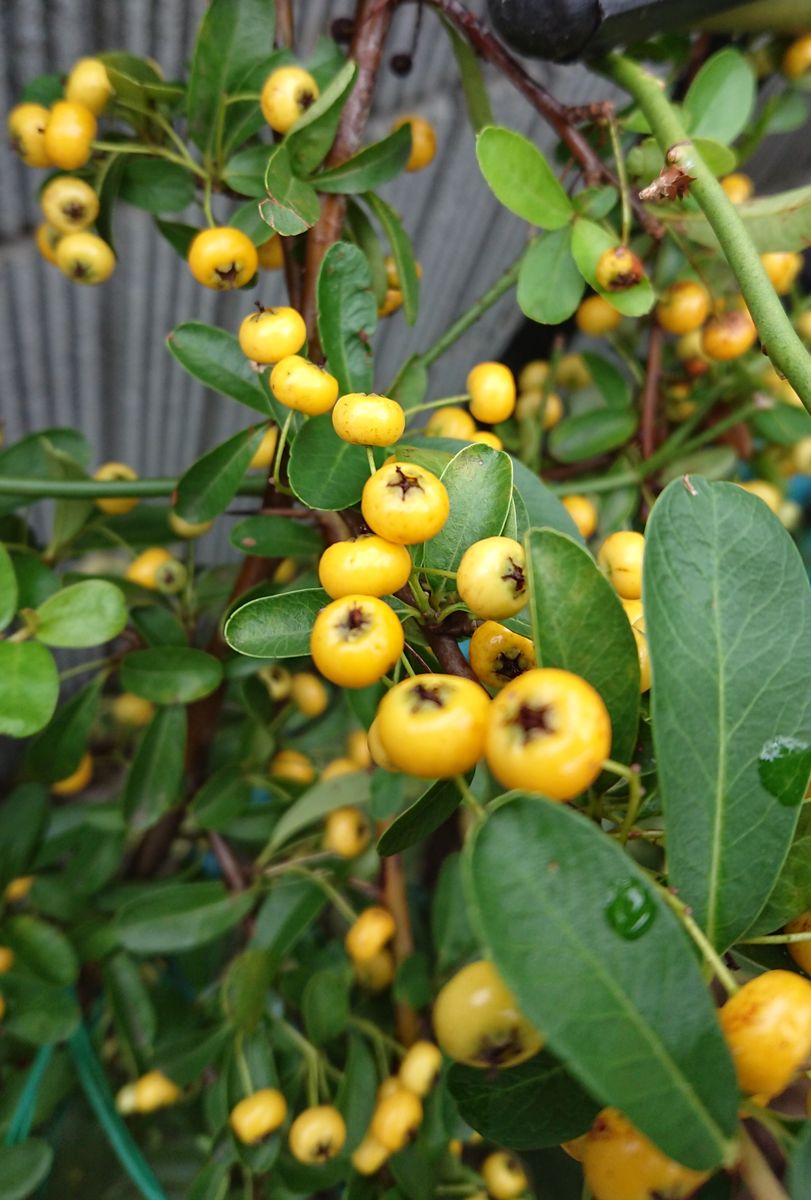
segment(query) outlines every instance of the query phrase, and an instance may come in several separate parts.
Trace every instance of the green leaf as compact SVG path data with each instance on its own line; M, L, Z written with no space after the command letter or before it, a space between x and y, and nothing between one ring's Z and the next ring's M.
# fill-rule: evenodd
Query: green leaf
M298 941L311 927L327 903L326 895L320 887L309 879L285 876L273 885L272 889L257 913L254 933L251 944L271 952L276 968Z
M736 210L759 253L774 251L803 251L811 240L811 185L768 196L758 197L736 206ZM657 216L677 233L702 246L720 252L720 247L715 234L702 213L685 210L683 205L671 206L657 206Z
M298 120L285 138L285 144L294 175L304 176L316 169L326 155L333 143L342 111L356 80L357 66L352 60L346 60L315 101Z
M694 1169L709 1169L734 1160L738 1094L733 1067L692 947L678 921L649 880L620 847L588 819L568 807L518 793L500 803L475 830L467 851L470 894L481 935L497 969L530 1021L545 1035L549 1048L597 1101L616 1105L669 1156ZM634 924L621 919L632 904Z
M257 200L251 199L231 214L229 221L231 227L236 228L245 233L256 246L260 246L267 242L274 234L267 224L262 215L263 210Z
M364 198L386 234L391 248L403 301L403 310L408 324L413 325L417 319L419 308L419 279L417 273L417 266L411 242L396 211L373 192L367 192Z
M230 531L229 538L231 545L244 553L260 557L279 557L310 558L323 550L323 540L317 531L300 520L268 514L245 519L237 523Z
M574 210L570 200L541 151L523 135L511 129L490 125L481 130L476 139L477 159L484 178L499 201L512 212L532 224L548 230L562 228L571 220Z
M710 480L725 479L734 473L737 463L737 454L733 447L717 445L702 448L674 459L660 472L660 478L663 483L667 483L674 479L680 478L686 474L699 474Z
M606 231L603 227L583 218L577 218L574 223L572 239L572 252L578 268L586 281L595 291L609 301L618 311L627 316L639 316L649 312L655 301L655 294L648 278L644 277L639 283L622 291L608 292L599 286L596 279L597 263L604 252L617 246L620 239L613 233Z
M54 502L52 529L50 539L46 548L46 557L54 559L58 557L58 551L69 543L84 526L93 510L92 500L82 498L72 499L62 497ZM44 450L49 463L49 478L63 480L87 480L87 475L82 465L70 455L46 443Z
M140 971L134 960L126 953L119 951L108 958L104 963L103 972L105 991L119 1038L130 1052L134 1069L139 1073L152 1058L157 1026L155 1011Z
M480 60L468 41L460 35L447 19L442 17L442 23L449 37L459 73L469 119L473 130L477 133L493 122L493 114Z
M123 594L114 584L101 580L87 580L62 589L46 600L36 611L36 637L45 644L56 647L81 648L96 646L117 636L127 623L127 610Z
M163 645L130 652L121 662L121 687L157 704L167 705L191 703L208 695L218 687L222 680L222 664L210 654L196 648Z
M226 508L236 493L252 458L265 433L265 427L260 425L241 431L207 453L188 468L178 482L177 490L176 511L183 519L197 523L212 520Z
M48 817L49 805L47 792L40 784L28 783L19 786L11 791L0 808L0 890L5 890L6 885L14 879L27 873L40 842Z
M45 1045L62 1041L72 1033L80 1019L79 1007L73 995L61 986L44 985L41 980L15 972L6 974L3 978L3 994L8 1003L8 1011L4 1020L4 1029L7 1035L35 1045Z
M221 1162L213 1161L206 1164L193 1179L189 1187L186 1200L226 1200L232 1164L228 1162Z
M689 174L691 157L696 149L709 170L718 177L732 172L738 163L738 156L734 151L720 142L707 138L696 138L685 154L684 168ZM632 148L627 157L627 164L630 174L646 181L658 176L664 165L664 156L655 138L647 138Z
M364 148L358 153L337 166L323 171L312 180L313 185L321 192L351 195L370 191L391 180L403 171L410 155L411 145L410 129L406 124L380 141Z
M341 393L370 392L373 388L373 363L370 340L377 323L376 303L371 285L371 275L366 257L360 249L346 242L337 242L330 247L324 257L319 271L317 285L319 337L332 374L338 379Z
M116 98L142 114L150 115L156 104L173 104L184 95L182 85L165 81L154 64L148 60L130 53L113 51L101 53L97 56L104 64Z
M475 934L472 928L462 881L462 856L458 851L448 855L443 862L432 898L431 915L431 938L437 954L437 972L444 977L450 969L457 968L479 954L480 950Z
M625 409L630 406L632 397L632 390L628 381L622 374L615 365L600 355L592 352L584 352L582 355L594 384L597 388L606 404L609 408Z
M612 757L624 763L630 762L636 742L639 707L639 669L636 645L629 623L615 592L588 552L557 530L530 530L525 539L531 617L537 665L565 669L587 680L601 695L609 712L612 728Z
M555 494L548 489L538 477L517 459L513 459L513 470L516 490L524 504L530 526L539 527L549 527L565 534L582 544L583 540L569 513Z
M166 645L179 646L187 646L187 635L174 613L156 604L140 606L132 610L131 621L145 642L150 646Z
M11 622L17 610L18 598L18 588L16 575L12 561L4 545L0 542L0 630L5 629Z
M346 216L349 236L354 243L358 245L366 256L369 266L375 298L378 306L384 302L388 286L385 258L380 240L371 221L359 204L350 197L347 201L347 211ZM387 394L392 395L391 390Z
M119 184L119 197L128 203L152 213L179 212L193 202L195 197L194 175L184 167L168 161L146 157L125 156L126 161Z
M365 447L353 445L339 438L334 429L330 412L308 419L292 443L288 465L289 483L297 498L309 507L315 507L321 510L337 511L358 504L364 484L370 475Z
M155 216L154 223L158 231L184 261L187 259L189 250L194 239L200 231L197 227L191 226L185 223L164 220Z
M302 830L318 821L337 808L349 805L363 805L369 803L370 777L367 773L357 772L339 776L334 779L317 783L301 795L282 815L274 828L269 844L270 851L279 848Z
M304 232L317 222L320 212L320 205L317 193L311 185L297 178L293 171L286 143L281 141L271 152L266 165L264 184L266 196L262 206L263 218L270 227L282 236L295 236Z
M795 544L768 507L732 483L709 483L697 477L671 483L657 501L647 525L643 593L653 680L651 706L658 774L668 833L668 877L714 945L723 950L749 929L773 888L791 843L804 793L804 781L792 764L807 752L811 722L811 600L807 576Z
M46 647L36 642L15 643L3 640L0 644L0 733L17 738L25 737L37 732L48 723L56 707L59 690L58 672L52 655Z
M510 507L513 483L512 461L509 455L480 443L466 446L454 456L442 472L441 480L447 489L450 501L450 514L442 530L420 548L419 562L440 569L455 570L467 548L474 542L501 533Z
M412 805L392 821L382 834L377 843L377 853L383 857L398 853L423 840L442 825L457 809L462 799L454 779L437 781L425 790Z
M26 82L20 95L20 102L37 103L49 108L56 101L64 98L64 77L59 73L43 73L35 76Z
M159 954L185 951L205 944L224 934L246 915L256 900L252 894L229 895L222 883L185 883L157 887L153 885L147 893L124 904L117 916L116 927L120 943L135 954Z
M638 414L630 409L604 408L580 413L564 418L549 433L548 446L550 454L560 462L569 463L581 461L620 447L632 438L638 425Z
M65 778L75 771L86 749L89 734L98 714L103 676L98 675L58 709L49 723L28 747L26 755L26 769L36 778L51 782Z
M168 349L185 370L208 387L262 414L265 418L272 415L268 400L256 373L252 369L235 336L224 330L198 322L186 322L175 327L166 340Z
M805 805L801 811L795 836L777 881L764 907L751 927L745 931L747 937L758 936L778 931L788 921L811 908L811 806Z
M186 713L183 707L170 705L159 708L141 738L127 776L123 800L124 812L132 830L142 832L151 827L178 799L183 778L186 737ZM140 653L155 654L151 649Z
M234 101L233 96L243 94L255 95L260 92L267 77L278 67L295 63L295 58L287 48L281 48L249 64L241 74L237 73L231 85L231 94L224 112L222 138L222 157L229 161L234 150L261 132L267 132L267 126L260 105L254 100Z
M49 1174L53 1159L53 1151L47 1142L38 1138L30 1138L17 1145L0 1147L0 1200L21 1200L32 1195Z
M521 262L517 291L518 304L525 316L538 323L556 325L571 317L581 300L585 284L571 253L571 228L567 226L540 236L531 243Z
M388 390L388 395L399 402L406 412L417 406L424 400L428 386L428 370L417 356L412 356L404 362Z
M16 578L18 608L35 608L49 596L59 590L60 582L55 572L44 563L35 551L20 549L10 555Z
M265 195L264 179L268 158L272 151L272 146L263 143L244 148L230 158L223 172L223 181L233 190L243 195L259 199Z
M364 1038L356 1033L350 1033L345 1069L336 1094L335 1103L344 1120L346 1127L346 1151L351 1152L360 1143L369 1125L375 1106L375 1094L379 1081L373 1055Z
M250 68L267 60L273 52L275 25L275 0L212 0L199 27L189 74L186 109L191 139L202 149L213 149L217 125L217 114L229 91L238 94L236 88Z
M200 827L216 831L225 827L235 818L241 815L250 805L252 789L251 785L236 773L234 764L229 764L214 773L198 791L191 805L191 815Z
M797 1140L791 1152L788 1175L788 1181L790 1200L811 1200L811 1122L805 1122L800 1132Z
M346 1027L349 1014L349 975L345 968L325 968L312 974L308 980L302 996L302 1011L307 1035L313 1043L320 1046L332 1040L343 1032Z
M531 1059L507 1070L490 1073L457 1064L451 1068L448 1078L449 1089L457 1103L461 1117L486 1139L515 1150L527 1150L558 1145L581 1135L590 1128L599 1106L567 1072L563 1064L547 1052L543 1051Z
M766 440L784 446L794 446L798 441L811 436L811 415L803 408L778 401L773 408L756 413L752 422L755 430Z
M82 434L72 429L50 428L28 436L0 451L0 475L22 477L45 480L54 477L54 465L52 456L49 451L58 450L77 461L82 466L87 467L90 461L91 453L89 444ZM30 497L4 496L0 498L0 516L31 504Z
M749 61L737 50L727 47L714 54L700 66L683 100L684 110L690 119L688 126L692 137L712 138L722 143L732 142L747 126L755 103L756 83L754 71Z
M266 996L272 979L271 960L266 950L249 949L232 959L221 985L221 1000L223 1011L228 1020L243 1034L252 1034L260 1022L264 1011Z
M618 201L618 192L616 188L610 185L598 185L585 188L572 198L573 205L577 213L591 218L598 221L607 216L615 207ZM626 158L626 164L630 161L630 153Z
M310 634L316 615L330 601L327 595L320 587L255 599L235 609L225 624L223 635L226 641L234 650L252 657L277 659L309 655Z
M59 929L33 916L25 914L7 919L3 927L3 940L14 952L17 959L36 975L48 983L67 987L76 981L79 968L78 958L71 944Z
M95 223L97 234L115 250L113 220L121 183L129 158L126 154L109 153L105 157L95 178L94 185L99 201L99 211Z

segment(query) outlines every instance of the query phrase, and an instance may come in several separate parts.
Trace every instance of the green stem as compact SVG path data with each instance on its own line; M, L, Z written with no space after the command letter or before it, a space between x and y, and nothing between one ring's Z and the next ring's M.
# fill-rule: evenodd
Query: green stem
M457 572L450 571L443 569L425 566L419 566L419 574L436 575L451 579L456 579L457 575Z
M628 800L624 816L620 828L620 843L625 845L636 820L641 806L643 792L639 770L607 758L602 764L604 769L627 781L629 791Z
M202 204L204 213L208 224L210 228L214 228L216 224L212 209L212 181L210 175L206 177L204 188Z
M319 873L297 865L291 865L289 869L290 873L301 875L309 880L323 891L333 905L351 925L356 921L357 915L349 903L325 877Z
M412 571L409 581L409 585L417 606L423 616L429 616L429 607L427 599L420 583L418 571L416 569Z
M475 815L477 819L482 819L486 815L484 807L480 804L463 775L455 775L454 781L461 795L463 802Z
M408 660L406 655L402 654L399 660L407 674L412 678L416 676L416 672Z
M405 1048L393 1038L386 1034L374 1023L358 1016L350 1016L349 1025L355 1028L373 1041L378 1041L396 1056L402 1058L406 1052Z
M418 405L409 408L407 414L409 418L418 413L446 406L456 405L469 402L470 397L468 393L464 393L456 396L445 397Z
M375 474L377 470L372 447L367 445L366 448L367 460L371 476Z
M722 958L716 951L691 915L688 907L667 888L654 881L662 897L684 926L686 930L699 949L705 961L711 968L728 993L732 995L738 991L738 985Z
M294 410L290 409L279 434L278 442L272 474L274 486L278 486L283 453L293 416Z
M613 112L608 121L608 125L613 155L615 161L621 201L621 246L627 246L631 227L631 212L626 165L620 141L618 125Z
M142 146L129 143L111 143L95 141L90 144L94 150L119 154L125 154L158 157L177 164L205 180L209 179L207 172L190 158L184 158L164 148L153 146Z
M806 408L811 412L811 357L795 330L761 263L759 255L738 212L714 175L690 141L680 117L660 87L660 81L637 63L621 55L611 55L603 66L607 74L633 96L646 118L667 162L680 166L693 177L690 189L712 228L740 287L757 328L764 349L779 372L786 376L801 398Z
M764 935L740 940L737 945L781 945L811 941L811 930L801 932L781 934Z
M59 673L59 677L60 681L64 681L78 675L101 668L110 666L112 662L111 658L107 657L101 658L82 663L64 670Z
M179 481L175 478L142 478L134 480L43 480L19 477L3 476L0 480L0 496L7 495L36 499L52 499L65 498L72 499L116 497L169 497L176 491ZM263 492L265 482L262 477L246 478L239 486L238 495L258 495Z
M757 413L765 410L763 403L755 401L742 406L736 411L712 425L692 439L685 442L682 448L684 454L689 454L708 443L713 441L722 433L746 420Z
M241 1035L237 1037L235 1044L235 1053L240 1080L244 1093L245 1097L252 1095L255 1089L252 1080L248 1063L244 1051L244 1045L243 1038Z
M428 367L433 363L448 349L503 295L517 282L519 271L526 249L524 249L517 261L508 268L480 298L476 301L425 351L416 359L422 366Z
M543 480L546 487L556 495L566 495L570 493L576 488L578 493L599 493L612 491L626 486L638 486L641 480L639 474L635 472L566 481L561 483Z

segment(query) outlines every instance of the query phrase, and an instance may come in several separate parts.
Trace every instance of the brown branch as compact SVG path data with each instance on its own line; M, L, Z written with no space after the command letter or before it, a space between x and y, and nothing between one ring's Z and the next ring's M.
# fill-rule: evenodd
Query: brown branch
M294 21L292 5L292 0L276 0L276 42L279 47L292 49L294 44Z
M655 448L661 376L663 331L655 320L650 329L645 380L641 403L640 437L642 454L644 458L650 457Z
M349 158L360 149L366 123L370 110L375 81L380 65L394 5L394 0L358 0L349 57L356 62L358 69L357 79L342 112L334 143L326 161L328 167L337 165ZM302 312L308 328L310 358L318 354L316 315L316 281L322 260L327 250L340 236L345 213L346 202L344 197L332 194L321 197L321 216L308 235L302 303Z
M381 889L384 903L394 918L396 927L392 945L395 961L398 966L414 952L414 944L407 895L406 882L400 855L396 854L384 859L382 863L382 882ZM406 1046L411 1045L419 1035L419 1016L407 1002L401 1001L396 1004L395 1017L398 1040Z
M455 638L436 630L426 629L427 639L443 671L447 673L464 677L478 683L478 679L462 652Z
M242 869L230 846L221 835L215 832L210 832L208 840L212 851L220 867L224 879L231 892L240 892L245 890L246 884Z
M426 0L438 11L462 34L481 57L501 71L539 113L557 134L580 167L586 186L602 181L619 188L618 179L576 126L576 121L585 115L604 114L607 105L601 102L570 108L562 104L540 84L534 80L491 31L458 0ZM641 225L650 235L658 239L664 232L659 222L644 207L632 189L629 194L632 206Z

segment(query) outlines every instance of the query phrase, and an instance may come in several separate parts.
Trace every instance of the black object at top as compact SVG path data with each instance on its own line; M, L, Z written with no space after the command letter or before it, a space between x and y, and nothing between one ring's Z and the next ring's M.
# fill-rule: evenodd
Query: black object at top
M521 54L556 61L568 61L582 57L592 57L620 45L635 44L659 33L690 26L691 22L707 18L716 13L741 6L742 0L488 0L488 7L495 27L507 43Z

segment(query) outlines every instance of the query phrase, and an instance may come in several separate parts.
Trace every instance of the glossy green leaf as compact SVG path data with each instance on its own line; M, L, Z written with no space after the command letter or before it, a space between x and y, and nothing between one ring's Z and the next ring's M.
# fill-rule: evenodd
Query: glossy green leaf
M440 569L455 570L467 548L475 541L500 534L510 507L513 483L512 461L509 455L480 443L475 443L461 449L443 470L441 478L450 498L450 513L444 527L430 540L422 545L415 561Z
M49 782L65 778L75 771L87 747L88 736L99 711L103 675L98 675L60 706L49 723L28 747L26 755L26 769L36 778Z
M224 627L224 638L234 650L252 657L276 659L294 657L309 654L310 634L316 615L330 601L327 595L320 587L254 599L234 610Z
M518 279L517 296L518 304L525 316L541 324L557 325L571 317L581 300L585 286L584 280L572 256L571 247L571 229L568 225L540 236L532 242L522 260Z
M387 394L398 401L406 412L423 402L428 388L428 370L417 356L413 356L406 360L389 387Z
M556 1145L579 1136L589 1129L600 1107L567 1072L563 1064L547 1052L543 1051L531 1059L507 1070L491 1073L460 1065L453 1065L448 1077L448 1085L463 1119L486 1139L511 1149L526 1150Z
M757 197L736 206L736 210L758 252L783 251L803 251L811 240L811 185L768 196ZM657 216L681 235L698 244L719 252L720 247L714 232L702 213L687 211L682 205L664 206L657 206Z
M317 222L320 212L320 205L317 193L311 185L301 180L294 174L286 143L280 141L272 151L267 161L264 182L266 196L262 206L262 215L269 227L283 236L295 236L304 232Z
M754 428L765 440L784 446L792 446L802 439L811 436L811 416L804 408L777 401L773 408L756 413L752 422Z
M149 646L167 645L178 646L187 646L187 635L174 613L154 603L135 608L131 612L131 621L144 641Z
M246 234L256 247L263 245L273 236L273 232L267 224L262 215L264 210L255 199L251 199L232 213L229 222L231 226Z
M183 95L183 89L181 85L164 80L155 63L131 53L120 51L106 51L97 56L104 64L116 97L141 113L149 113L156 103L174 103Z
M591 218L595 220L600 220L607 216L615 207L619 198L617 189L610 185L596 185L582 189L571 199L577 213ZM631 155L628 155L625 162L627 163Z
M661 483L667 483L686 474L698 474L710 480L725 479L734 474L737 463L737 454L733 447L726 445L717 445L702 448L674 459L660 472Z
M48 480L53 474L53 460L47 451L54 449L62 451L85 467L90 463L91 449L85 437L73 429L49 428L30 435L0 451L0 475ZM0 516L30 504L30 497L1 496L0 501Z
M130 652L121 662L121 686L126 691L130 691L157 704L187 704L207 696L218 687L222 679L222 664L210 654L196 648L163 645Z
M574 211L569 198L540 150L524 136L516 131L498 126L487 126L477 135L476 152L482 174L499 201L512 212L532 224L548 230L562 228L570 221Z
M383 304L388 287L386 264L382 244L373 224L359 203L349 197L346 203L347 236L361 249L366 256L370 271L375 299L379 307ZM391 390L387 394L392 395Z
M527 1017L544 1033L549 1048L596 1101L616 1105L669 1156L695 1169L709 1169L734 1160L738 1094L733 1067L695 953L680 924L647 877L615 842L584 816L570 808L518 793L506 799L477 827L468 848L468 877L476 921L490 956Z
M83 648L97 645L115 638L127 623L127 610L122 591L113 584L102 580L93 579L74 584L61 590L50 597L36 610L36 636L42 642L53 647Z
M252 458L260 443L265 431L263 426L255 426L239 432L197 460L180 478L177 488L176 512L184 519L196 523L212 520L226 508L236 493Z
M193 202L195 197L195 177L191 172L178 164L155 158L126 156L126 160L119 183L119 197L128 203L152 213L179 212Z
M22 964L41 979L51 984L67 986L75 982L78 975L79 965L75 951L65 935L56 927L32 915L24 914L7 919L3 926L3 941L15 952L15 960Z
M266 997L272 977L270 957L266 951L258 949L247 949L232 960L223 979L221 987L221 1003L225 1016L242 1034L250 1034L257 1028L264 1012Z
M391 180L403 171L411 150L411 138L408 126L403 126L378 142L364 148L355 155L339 165L323 171L312 180L313 185L321 192L351 195L370 191Z
M255 95L261 91L266 78L280 66L295 64L295 57L288 48L282 47L248 64L241 72L236 73L231 85L231 94L224 112L222 135L222 154L224 159L229 160L235 150L259 133L268 131L260 105L254 100L234 101L234 95Z
M16 578L18 608L35 608L51 595L59 590L60 580L56 573L42 561L38 553L32 550L19 549L10 555Z
M795 835L779 876L765 906L752 925L746 932L746 936L757 936L779 931L786 922L811 908L811 806L805 804L801 811Z
M183 779L186 738L186 713L184 707L169 705L158 709L140 740L127 776L123 800L124 811L131 829L140 833L151 827L178 800ZM151 649L140 653L154 654Z
M419 279L417 273L417 265L412 244L398 214L393 208L374 192L367 192L364 198L386 234L390 244L403 301L403 311L408 325L413 325L417 319L419 308Z
M283 814L274 828L269 845L270 849L277 849L303 830L312 825L337 808L349 805L363 805L369 802L370 778L367 772L353 772L327 781L316 783L300 796Z
M268 160L273 148L266 143L245 147L230 158L223 172L223 180L231 189L243 195L258 198L265 197L264 178Z
M156 1014L149 994L138 966L134 960L122 950L108 957L103 967L105 992L110 1006L114 1023L119 1037L128 1050L135 1070L139 1072L151 1061L157 1028Z
M639 707L639 669L636 645L629 623L615 592L588 552L557 530L530 530L525 540L529 595L529 607L538 666L563 668L587 680L602 696L611 718L612 732L611 757L622 762L630 762L636 741Z
M10 556L4 545L0 542L0 630L5 629L11 622L17 610L18 598L18 589L16 573Z
M585 351L582 356L593 382L608 407L621 409L626 408L630 405L632 397L631 385L619 369L611 362L600 354Z
M808 752L811 717L811 601L807 576L794 542L765 504L731 483L710 483L696 477L671 483L658 499L647 525L643 593L653 680L651 704L658 775L667 826L669 878L715 946L723 950L749 929L772 889L789 850L805 788L803 779L792 766Z
M307 1036L315 1044L320 1046L332 1040L345 1030L349 1013L349 981L351 976L345 968L333 968L329 967L313 973L305 986L302 998L302 1009Z
M481 61L468 41L443 17L442 23L449 37L457 66L469 120L473 130L477 133L493 122L492 110L482 67Z
M272 55L275 29L275 5L273 0L212 0L199 26L189 73L186 109L191 139L202 149L213 149L217 126L217 113L229 92L235 93L249 68L263 63Z
M260 557L280 558L285 557L310 558L323 550L323 540L318 531L300 520L269 514L248 518L237 523L230 531L229 538L231 545L244 553Z
M446 856L442 864L432 898L431 911L431 937L437 956L437 972L444 977L448 972L477 957L480 952L478 941L472 928L462 880L462 856L458 851Z
M334 430L330 412L309 419L298 433L291 447L288 468L289 483L294 493L305 505L323 510L337 511L358 503L364 485L369 476L368 460L364 447L353 445L339 438Z
M310 879L284 876L275 883L257 913L254 933L251 944L270 951L276 968L298 941L311 927L327 903L327 897L321 888Z
M357 74L357 66L352 60L346 60L318 97L298 120L285 138L285 144L293 172L300 176L306 176L318 167L333 143L342 111L354 85Z
M201 828L217 831L225 827L248 808L251 798L251 785L237 774L234 764L229 764L216 771L197 792L191 805L190 813Z
M443 824L457 809L461 801L461 796L454 779L437 781L425 790L412 805L403 812L384 830L377 843L377 851L382 857L398 853L423 840Z
M47 791L38 783L26 783L13 789L0 807L0 890L4 890L6 885L12 880L28 873L47 822L49 807Z
M602 226L583 218L577 218L574 223L572 238L572 253L579 269L587 283L625 316L642 316L654 306L655 295L647 275L637 284L622 291L607 292L599 286L596 279L596 268L601 255L619 244L618 236L605 230Z
M0 733L17 738L25 737L37 732L47 724L55 710L59 691L58 673L52 654L45 646L33 641L17 643L3 640L0 644Z
M50 538L46 550L46 557L56 558L60 549L69 544L86 523L94 509L92 501L86 498L75 498L59 497L54 503ZM45 455L49 463L49 478L71 481L86 480L88 476L81 463L65 452L46 443Z
M624 445L635 433L638 423L638 414L631 409L603 408L580 413L563 418L550 432L548 442L549 453L560 462L569 463L578 462L601 454Z
M755 73L749 60L736 49L725 47L704 61L693 79L683 101L684 109L688 117L691 137L711 138L723 143L731 142L746 129L754 106L756 91Z
M135 954L159 954L184 951L208 943L226 932L245 916L255 902L253 895L245 893L230 895L221 883L185 883L151 888L148 892L125 903L118 913L116 927L120 943Z
M179 325L168 335L167 345L174 358L194 377L210 388L268 417L271 413L267 397L256 374L252 369L235 336L227 331L193 320Z
M158 217L154 217L154 224L160 234L172 247L175 251L184 261L187 259L189 250L194 239L200 231L197 227L181 222L164 220Z
M375 1105L375 1095L379 1082L374 1057L365 1039L357 1033L350 1033L345 1069L336 1094L335 1103L344 1120L346 1127L346 1150L350 1152L360 1143L369 1125Z
M338 380L342 394L356 391L369 392L373 390L373 363L370 339L376 327L377 315L368 262L360 249L346 242L337 242L329 248L322 261L317 282L319 336L331 372Z
M218 1162L214 1161L206 1164L193 1179L189 1187L186 1200L226 1200L232 1164L228 1162Z
M0 1200L24 1200L35 1192L49 1174L53 1159L53 1152L50 1146L45 1140L38 1138L29 1138L23 1142L13 1146L5 1145L0 1148Z
M529 527L549 527L557 530L582 543L583 539L568 512L556 495L546 487L538 477L517 459L513 459L513 468L515 488L524 504L528 518Z
M54 102L63 98L64 94L64 77L60 72L38 74L27 80L20 93L20 102L28 102L40 104L49 108Z

